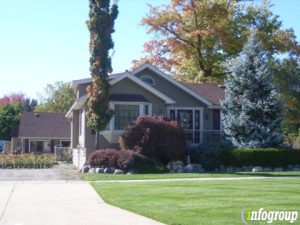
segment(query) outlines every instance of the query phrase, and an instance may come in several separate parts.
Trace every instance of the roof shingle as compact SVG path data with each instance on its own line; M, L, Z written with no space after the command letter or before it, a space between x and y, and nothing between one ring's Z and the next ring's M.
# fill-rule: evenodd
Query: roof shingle
M217 84L203 83L185 83L183 84L199 95L203 96L205 98L210 101L215 105L220 105L220 101L225 99L225 89L221 87L220 88Z
M42 112L38 113L30 112L23 112L21 115L21 119L19 129L19 137L45 138L55 138L70 139L71 131L70 127L70 123L65 117L65 113L52 113Z

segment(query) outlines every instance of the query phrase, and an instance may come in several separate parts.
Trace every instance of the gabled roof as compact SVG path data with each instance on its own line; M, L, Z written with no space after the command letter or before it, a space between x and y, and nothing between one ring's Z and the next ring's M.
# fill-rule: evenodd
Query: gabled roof
M194 92L190 89L186 87L186 86L179 82L175 79L169 75L165 73L156 67L149 63L145 63L132 71L131 73L135 75L136 74L148 68L149 69L156 73L173 84L178 87L182 90L209 106L213 105L213 103L208 100L205 96L199 95L200 94Z
M223 88L216 84L204 83L184 83L184 85L199 95L203 96L215 105L220 105L220 101L225 99L225 88Z
M54 113L42 112L38 113L30 112L22 112L19 129L19 138L44 138L48 139L53 138L70 139L71 133L70 135L71 130L69 121L65 117L65 113Z
M150 92L160 98L166 102L166 104L175 104L176 102L172 99L167 96L156 89L148 85L132 74L128 72L125 73L121 75L117 76L117 78L110 80L110 84L113 85L117 83L126 78L130 79L132 81Z

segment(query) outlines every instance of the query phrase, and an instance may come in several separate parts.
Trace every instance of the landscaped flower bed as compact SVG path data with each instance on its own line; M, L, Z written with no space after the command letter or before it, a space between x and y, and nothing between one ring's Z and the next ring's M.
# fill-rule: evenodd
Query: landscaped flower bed
M56 164L56 161L54 156L50 154L42 154L38 155L30 154L23 154L19 155L0 155L0 169L23 168L49 168Z

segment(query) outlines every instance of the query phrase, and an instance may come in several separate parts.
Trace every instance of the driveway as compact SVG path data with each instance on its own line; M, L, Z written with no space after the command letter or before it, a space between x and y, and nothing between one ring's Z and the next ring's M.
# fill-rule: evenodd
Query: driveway
M60 164L48 169L0 169L0 181L16 181L37 180L79 180L78 173L76 170L74 170L72 165L68 164Z
M160 223L124 210L114 207L103 202L88 182L80 181L19 181L14 182L0 182L0 225L162 225Z

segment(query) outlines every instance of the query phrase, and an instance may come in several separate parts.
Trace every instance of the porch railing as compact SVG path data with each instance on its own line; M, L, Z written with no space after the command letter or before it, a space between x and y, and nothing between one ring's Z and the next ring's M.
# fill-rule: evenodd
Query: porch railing
M185 132L187 145L194 145L203 144L211 142L217 142L224 141L225 139L224 131L218 130L199 130L185 129L184 132Z

